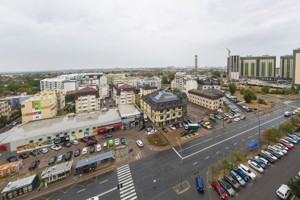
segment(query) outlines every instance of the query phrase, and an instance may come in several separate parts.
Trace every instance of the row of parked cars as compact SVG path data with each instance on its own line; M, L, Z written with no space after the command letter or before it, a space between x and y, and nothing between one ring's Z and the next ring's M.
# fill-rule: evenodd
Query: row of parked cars
M266 168L271 164L272 164L283 156L287 154L289 150L293 148L294 144L300 143L300 132L295 132L280 140L277 144L270 146L258 153L259 154L247 161L249 168L243 164L239 164L238 168L233 169L230 173L225 175L224 178L219 178L217 182L212 182L211 185L217 193L221 199L227 199L227 195L234 196L236 192L234 191L240 189L240 187L246 186L246 183L254 179L256 179L256 175L251 169L259 173L263 173ZM282 199L287 199L291 192L287 185L282 185L275 193ZM200 192L204 192L204 186L202 178L200 176L196 176L196 180L197 190Z

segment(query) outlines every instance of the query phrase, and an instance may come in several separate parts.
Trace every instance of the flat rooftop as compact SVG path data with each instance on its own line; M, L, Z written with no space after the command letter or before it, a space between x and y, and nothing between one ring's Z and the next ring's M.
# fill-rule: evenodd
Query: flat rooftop
M73 159L72 161L66 162L53 166L47 168L43 171L41 176L43 177L41 178L48 178L49 175L53 175L63 173L71 170L72 165L73 163Z
M134 105L119 105L118 108L119 108L119 112L121 116L121 118L130 116L135 115L139 115L140 113L136 108Z
M123 123L122 122L120 115L118 111L114 109L111 109L106 112L100 113L102 112L84 113L73 116L68 116L58 117L29 122L23 125L17 126L6 132L0 134L0 144L10 143L15 141L24 140L25 138L51 134L60 133L66 131L78 129L91 126L102 126L119 123Z
M14 190L18 188L21 188L30 184L31 184L37 175L33 175L22 179L11 182L8 183L6 187L5 187L1 193L8 192Z

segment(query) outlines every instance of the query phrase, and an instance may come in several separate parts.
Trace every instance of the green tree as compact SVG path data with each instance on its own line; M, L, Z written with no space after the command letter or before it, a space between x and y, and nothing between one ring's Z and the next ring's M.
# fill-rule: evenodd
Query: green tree
M178 94L182 91L180 89L176 88L175 87L172 91L173 94Z
M235 150L236 151L231 152L230 156L232 157L235 162L241 162L246 160L246 156L243 152Z
M254 91L249 89L245 89L244 94L244 99L246 102L247 103L251 103L251 101L256 99L257 97Z
M279 128L280 130L284 135L289 134L295 131L295 128L291 122L285 122L281 124Z
M231 95L234 95L237 89L236 84L234 83L230 83L229 86L229 90Z
M268 142L268 144L272 143L276 143L280 138L281 137L280 134L279 130L274 128L269 128L271 129L266 129L263 133L263 140L267 142Z
M230 161L229 158L225 158L223 159L218 161L219 164L223 167L224 171L225 174L226 170L226 169L230 169L230 163L229 165Z
M269 93L269 87L262 87L261 90L261 92L266 94Z
M73 94L67 94L65 98L66 103L73 102L75 102L75 95Z
M217 170L215 165L210 165L209 167L209 171L211 172L211 176L212 180L211 178L212 182L214 180L214 176L217 174Z
M6 116L0 116L0 125L6 124L8 121L8 117Z
M293 177L288 181L288 185L290 189L291 189L293 194L299 199L300 197L300 178L298 177Z
M215 70L211 72L212 74L212 78L220 78L221 76L221 72L217 70Z

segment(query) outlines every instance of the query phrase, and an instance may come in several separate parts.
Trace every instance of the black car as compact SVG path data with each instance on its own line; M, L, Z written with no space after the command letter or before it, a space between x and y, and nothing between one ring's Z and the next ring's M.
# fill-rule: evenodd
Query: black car
M40 160L36 160L34 161L30 164L29 171L31 171L35 169L39 166L40 162Z
M94 153L95 151L95 146L90 146L89 151L90 153Z
M144 129L145 127L145 125L140 125L138 130L140 131Z
M173 124L173 125L176 129L179 128L179 124L177 123Z
M8 158L7 159L8 162L13 162L18 161L17 157L13 156L12 156Z
M19 158L24 159L28 158L30 156L26 153L23 153L19 155Z
M112 137L112 134L106 134L104 135L103 135L102 139L112 138L110 137Z
M168 133L168 130L164 127L161 129L166 133Z
M188 130L189 134L194 133L198 130L195 129L192 129Z
M189 131L182 131L184 132L180 133L180 136L183 137L188 135L189 133L190 135Z
M76 157L80 156L81 150L82 149L76 149L74 152L74 157Z
M126 145L127 144L125 138L120 138L121 143L122 145Z
M68 151L65 156L65 161L67 161L71 160L71 159L73 155L73 151Z
M259 156L265 159L271 163L274 164L275 160L268 156L262 153L258 153L258 157Z
M266 148L265 151L266 151L272 154L279 159L282 157L279 153L276 152L271 149Z
M93 140L86 143L87 148L89 146L95 146L93 145L97 144L97 140Z
M31 150L30 153L31 154L29 155L36 156L39 154L37 150Z
M187 119L188 124L189 123L194 123L189 119Z
M70 141L66 141L64 144L64 146L68 148L71 147L71 142Z
M50 158L48 162L48 165L51 165L55 164L56 160L57 160L57 156L54 156Z

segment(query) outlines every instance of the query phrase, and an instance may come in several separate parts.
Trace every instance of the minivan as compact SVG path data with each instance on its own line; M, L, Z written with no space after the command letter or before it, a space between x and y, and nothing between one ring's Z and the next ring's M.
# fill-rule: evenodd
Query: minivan
M203 181L201 176L200 178L199 174L197 177L196 175L196 184L198 192L204 192L204 186Z

